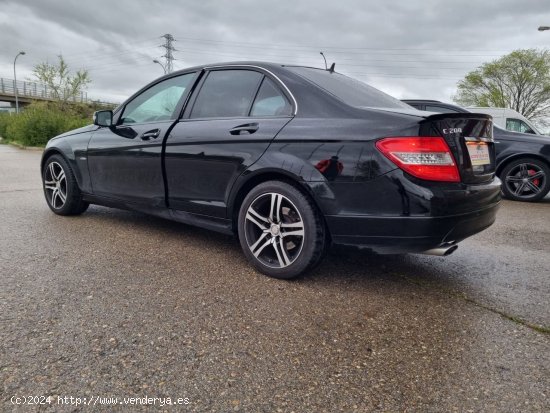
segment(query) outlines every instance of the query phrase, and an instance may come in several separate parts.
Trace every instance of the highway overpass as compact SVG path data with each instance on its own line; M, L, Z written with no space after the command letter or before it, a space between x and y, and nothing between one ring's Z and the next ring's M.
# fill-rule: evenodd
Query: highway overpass
M53 90L46 85L34 82L24 81L18 81L16 86L13 79L0 78L0 102L8 102L13 107L15 107L15 87L17 87L17 92L19 104L21 107L27 105L34 101L53 101L58 100L56 95ZM90 103L94 102L107 103L87 98L87 92L83 92L71 99L72 102L83 103Z

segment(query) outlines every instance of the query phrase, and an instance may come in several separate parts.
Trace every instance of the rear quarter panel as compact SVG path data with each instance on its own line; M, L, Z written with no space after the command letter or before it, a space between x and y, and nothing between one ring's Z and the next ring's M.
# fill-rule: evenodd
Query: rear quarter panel
M400 187L393 185L387 186L388 180L377 180L397 168L373 146L376 140L385 136L416 135L419 117L389 115L373 111L373 113L366 112L365 118L294 118L279 134L259 161L247 171L243 178L266 171L280 171L302 183L316 200L321 211L326 215L368 213L368 211L380 211L380 205L384 204L384 209L397 214L401 212L401 197L399 193ZM373 192L374 187L378 188Z

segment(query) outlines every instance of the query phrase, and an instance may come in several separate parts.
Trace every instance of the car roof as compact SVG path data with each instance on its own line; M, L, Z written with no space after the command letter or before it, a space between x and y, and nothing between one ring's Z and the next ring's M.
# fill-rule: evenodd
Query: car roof
M246 67L246 66L262 68L268 70L279 70L284 67L291 65L286 65L279 63L259 61L229 61L227 62L221 62L211 63L189 67L173 72L174 73L182 73L192 71L200 70L209 68L237 66Z

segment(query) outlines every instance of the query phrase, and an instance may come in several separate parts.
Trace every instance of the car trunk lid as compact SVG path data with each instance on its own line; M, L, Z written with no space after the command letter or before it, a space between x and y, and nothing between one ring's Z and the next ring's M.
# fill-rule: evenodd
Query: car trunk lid
M447 143L455 160L461 177L461 181L465 183L483 183L493 179L495 171L495 150L493 138L493 126L491 116L483 114L465 113L455 113L433 114L426 113L425 118L419 122L419 136L434 136L443 137Z

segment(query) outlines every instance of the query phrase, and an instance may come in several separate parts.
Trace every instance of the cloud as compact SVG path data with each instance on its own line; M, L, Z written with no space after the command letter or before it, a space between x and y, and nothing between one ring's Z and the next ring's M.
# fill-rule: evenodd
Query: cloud
M480 64L518 48L540 48L550 46L550 32L537 32L537 26L550 24L550 11L546 0L488 0L484 1L420 0L386 2L372 1L289 1L265 2L248 0L187 2L131 0L80 2L30 0L26 1L4 0L0 9L3 47L0 51L0 76L12 79L13 58L20 49L28 53L17 61L18 72L23 79L32 77L32 66L46 60L52 61L62 53L72 68L89 68L93 82L89 88L89 95L103 99L121 101L149 81L162 74L162 69L151 61L162 57L161 34L170 33L177 39L176 68L221 61L244 60L262 60L319 66L324 65L318 51L323 50L330 62L335 61L339 71L367 82L398 97L429 98L449 101L454 93L456 82Z

